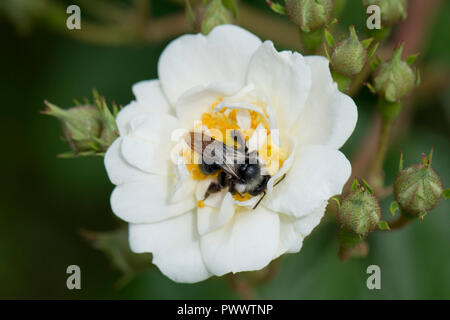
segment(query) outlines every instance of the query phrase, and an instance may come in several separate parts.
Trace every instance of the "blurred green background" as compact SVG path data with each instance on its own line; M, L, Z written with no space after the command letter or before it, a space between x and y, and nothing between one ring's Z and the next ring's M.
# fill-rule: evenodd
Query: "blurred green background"
M113 187L106 175L101 158L57 159L55 155L69 149L61 139L60 126L56 120L40 114L44 98L62 107L71 107L73 98L90 97L92 88L97 88L106 99L124 105L133 99L131 85L138 81L157 77L156 67L159 55L170 39L151 43L133 43L125 45L107 45L77 40L53 29L44 16L32 17L42 22L16 28L27 15L11 17L3 12L0 18L1 49L0 54L1 75L0 80L1 103L0 130L1 141L0 228L0 298L5 299L111 299L217 299L238 298L223 278L213 278L197 284L177 284L166 278L154 267L140 273L125 287L118 289L114 287L121 274L101 251L93 249L78 233L80 229L102 231L113 230L122 224L112 213L109 204L109 197ZM259 297L269 299L450 299L450 202L441 199L440 205L421 222L416 222L402 230L389 233L376 232L369 237L370 251L367 258L341 262L337 257L338 246L335 222L323 222L306 241L300 253L282 257L280 268L273 282L256 287ZM394 140L385 165L387 183L394 181L400 150L404 152L406 165L419 162L421 153L435 148L433 167L441 176L444 186L448 187L450 179L450 91L448 82L443 88L415 102L407 133ZM432 22L422 52L420 64L425 70L429 65L448 74L450 67L450 1L443 1ZM342 151L349 157L363 137L374 110L374 97L364 88L355 99L359 110L359 120L356 130ZM364 30L364 12L360 1L348 1L340 19L341 26L356 24L358 30ZM80 265L82 273L82 290L69 291L66 287L66 267L72 264ZM182 6L169 1L155 0L151 17L162 17L183 11ZM368 290L366 286L366 268L372 264L381 266L382 290ZM240 2L282 21L270 11L262 0ZM388 207L393 197L389 197L382 202L384 217L391 220ZM57 1L64 9L70 2ZM65 28L65 20L60 28Z

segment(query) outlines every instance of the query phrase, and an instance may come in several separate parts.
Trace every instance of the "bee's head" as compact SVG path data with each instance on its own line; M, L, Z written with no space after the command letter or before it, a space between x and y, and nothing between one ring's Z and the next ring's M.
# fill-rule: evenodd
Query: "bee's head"
M238 175L242 181L246 183L249 182L254 179L259 177L261 173L261 169L259 165L260 164L254 164L244 163L239 166L237 170L238 174Z

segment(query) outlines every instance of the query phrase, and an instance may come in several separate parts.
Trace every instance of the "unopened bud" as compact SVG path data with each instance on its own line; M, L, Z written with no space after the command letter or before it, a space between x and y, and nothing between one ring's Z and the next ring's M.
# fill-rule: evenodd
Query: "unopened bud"
M345 230L359 236L364 236L371 232L379 227L381 220L381 209L378 201L369 188L368 185L362 186L355 181L353 189L348 195L344 197L340 205L337 217L340 224Z
M98 97L95 92L96 100L95 104L88 104L80 105L67 109L62 109L47 101L45 103L47 108L41 113L55 117L61 120L64 137L71 148L72 152L64 156L88 155L103 154L109 146L118 136L118 132L114 116L109 110L103 98Z
M362 0L365 7L372 5L376 5L380 7L380 12L382 24L383 27L390 26L399 22L405 19L407 15L407 0Z
M336 45L331 54L331 66L333 70L341 74L348 76L353 76L359 74L365 65L367 61L368 57L368 52L366 47L359 40L355 30L354 26L350 26L350 33L349 37Z
M421 164L416 164L403 169L401 160L400 170L394 182L394 196L402 212L414 217L423 217L426 213L430 211L438 204L443 191L441 180L438 174L431 167L432 151L428 157L423 155Z
M292 22L299 27L302 31L307 32L318 29L324 26L330 19L333 12L334 6L334 0L286 0L285 5L286 13Z
M394 52L391 60L383 63L378 67L375 73L374 78L373 90L388 102L398 102L412 91L415 86L417 85L419 80L417 72L405 61L401 60L403 50L403 46L399 46Z

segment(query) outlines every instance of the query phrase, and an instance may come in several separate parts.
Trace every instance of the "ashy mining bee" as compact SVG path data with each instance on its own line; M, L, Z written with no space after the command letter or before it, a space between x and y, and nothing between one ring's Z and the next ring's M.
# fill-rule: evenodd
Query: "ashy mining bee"
M211 183L207 189L204 199L214 193L219 192L225 188L233 195L247 193L254 197L263 194L253 208L257 207L265 195L268 181L271 177L267 172L263 164L259 162L257 150L249 153L244 139L240 132L236 130L232 132L232 137L235 142L235 147L229 146L203 133L197 132L189 132L184 138L193 151L201 156L201 161L199 164L199 168L203 174L208 175L218 174L217 181ZM276 183L280 182L283 177Z

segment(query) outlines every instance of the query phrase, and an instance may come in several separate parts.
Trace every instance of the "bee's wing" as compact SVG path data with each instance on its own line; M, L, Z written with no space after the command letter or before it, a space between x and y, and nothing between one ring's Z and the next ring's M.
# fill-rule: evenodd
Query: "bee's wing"
M247 157L243 150L234 148L226 145L223 143L207 135L196 132L191 132L184 137L186 141L195 152L202 156L203 160L204 161L209 164L215 163L228 173L237 178L239 177L236 171L236 164L244 164Z
M246 162L247 157L245 153L242 149L237 149L223 144L224 148L223 159L224 160L217 164L222 167L225 171L237 178L240 179L236 171L237 164L242 164Z

